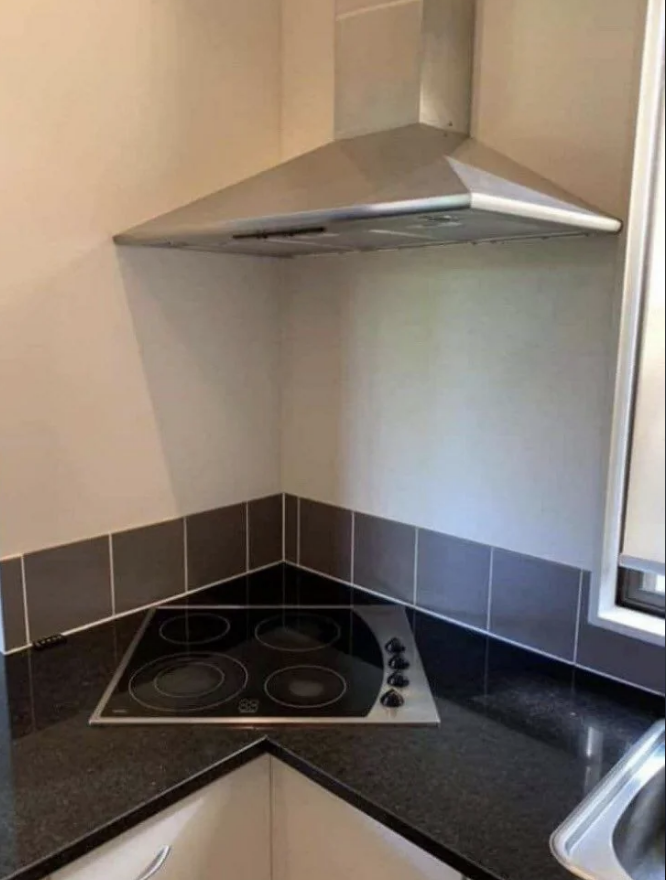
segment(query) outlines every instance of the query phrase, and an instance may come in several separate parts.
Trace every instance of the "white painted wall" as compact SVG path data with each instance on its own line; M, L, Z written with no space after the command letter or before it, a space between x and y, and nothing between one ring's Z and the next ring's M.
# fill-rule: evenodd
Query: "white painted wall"
M647 0L478 0L477 37L473 131L479 139L601 209L621 217L626 215L631 179L635 123Z
M0 118L2 122L0 184L0 555L10 555L271 492L279 488L278 359L279 333L271 267L259 261L115 249L110 235L277 161L280 149L280 9L275 0L160 0L115 0L111 4L78 0L8 0L0 5Z
M618 241L580 240L325 258L294 263L287 268L284 298L283 484L286 491L582 567L595 567L600 540L616 337ZM483 141L609 212L625 217L629 188L645 0L480 0L475 78L474 133Z
M282 158L286 160L319 147L335 138L335 0L281 0L282 16L282 63L281 78L282 100Z
M468 247L304 260L290 264L285 291L283 434L284 483L286 491L582 567L591 566L601 517L613 356L615 242L577 240L483 247Z
M110 235L277 161L281 142L280 91L292 74L280 64L280 3L262 0L246 4L224 0L120 0L108 5L76 0L8 0L0 9L0 116L3 125L0 171L0 553L5 556L274 491L279 488L279 333L275 279L284 274L284 336L283 481L284 489L580 565L590 565L605 461L616 247L612 242L567 242L328 259L293 264L282 273L267 261L114 249ZM643 0L480 0L474 130L483 140L604 208L622 214L627 200ZM285 133L284 150L296 151L305 135L296 125L293 144ZM330 73L328 56L320 62L323 82Z

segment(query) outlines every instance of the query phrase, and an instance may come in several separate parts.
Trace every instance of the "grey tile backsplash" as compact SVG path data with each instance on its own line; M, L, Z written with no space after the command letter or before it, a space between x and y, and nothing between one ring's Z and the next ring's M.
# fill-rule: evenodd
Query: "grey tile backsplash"
M504 640L654 692L665 693L665 649L591 626L588 622L589 572L330 505L289 495L276 495L156 524L0 561L0 581L6 650L22 647L26 642L89 624L110 616L154 603L281 561L283 557L289 562L422 609ZM30 633L26 633L25 594Z
M230 578L247 570L247 550L246 505L238 504L186 517L186 531L188 570L187 589L195 589Z
M284 496L284 542L285 560L296 564L298 561L298 512L299 500L294 496L288 494Z
M2 616L0 623L4 623L5 649L10 650L25 645L27 641L23 592L22 558L18 557L0 562L0 591L1 600L0 605Z
M298 564L303 566L345 581L351 581L352 540L352 511L325 504L300 498L299 508Z
M184 520L178 519L112 535L115 611L120 614L142 605L148 605L181 593L185 588Z
M286 560L384 595L418 607L489 635L655 692L664 693L665 649L588 625L587 612L589 573L575 568L395 522L286 495ZM337 549L333 553L326 535L336 534ZM353 558L353 575L350 579L343 573ZM295 552L300 543L300 558Z
M422 607L474 628L485 629L488 617L489 597L489 579L492 550L484 545L427 530L418 530L418 556L417 589L418 603Z
M358 585L409 603L414 600L414 576L416 537L416 529L412 526L363 514L356 514L354 522L354 551L353 582Z
M580 570L502 550L495 550L493 555L490 609L490 631L496 635L568 661L573 661L575 652L581 576Z
M111 576L110 540L104 536L27 554L24 558L27 608L31 637L33 641L83 626L93 621L109 618L113 612Z
M260 568L281 561L283 557L283 499L280 495L248 502L248 527L249 569Z
M107 618L179 596L188 590L211 585L282 560L283 502L281 494L172 520L35 552L0 562L1 606L6 650L21 648L31 641L91 624ZM26 615L22 564L25 572ZM26 616L30 632L26 632ZM250 522L249 543L247 526Z

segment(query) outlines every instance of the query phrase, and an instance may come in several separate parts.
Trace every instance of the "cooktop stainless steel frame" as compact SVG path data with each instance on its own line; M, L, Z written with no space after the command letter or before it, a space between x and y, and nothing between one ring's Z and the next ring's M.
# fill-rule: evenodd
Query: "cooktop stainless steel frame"
M145 619L131 643L110 683L90 719L90 725L160 725L173 724L238 726L249 728L264 726L293 726L354 725L363 724L386 725L437 726L440 722L438 712L405 610L402 606L382 605L352 606L272 605L251 606L229 605L168 605L155 608L148 612ZM388 685L380 690L374 706L365 717L334 716L293 717L240 715L227 717L178 716L162 715L153 717L131 716L105 717L103 712L132 659L134 652L156 613L161 610L198 612L203 611L223 612L232 610L302 612L321 613L344 610L359 615L371 629L382 647L393 637L397 637L406 645L410 664L409 673L410 685L404 692L405 704L398 709L384 708L379 699Z

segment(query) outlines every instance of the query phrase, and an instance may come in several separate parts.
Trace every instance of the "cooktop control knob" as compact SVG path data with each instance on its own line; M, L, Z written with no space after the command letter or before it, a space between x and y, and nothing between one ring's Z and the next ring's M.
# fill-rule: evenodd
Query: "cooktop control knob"
M382 705L388 708L399 708L404 705L404 698L395 690L391 689L382 695L381 700Z
M395 655L402 653L407 649L400 639L396 638L392 638L385 646L388 653Z
M392 657L389 661L390 668L396 671L403 671L407 670L410 666L409 661L401 654L397 654Z
M388 685L393 688L405 688L409 686L409 679L401 672L397 671L392 673L389 677L387 681Z

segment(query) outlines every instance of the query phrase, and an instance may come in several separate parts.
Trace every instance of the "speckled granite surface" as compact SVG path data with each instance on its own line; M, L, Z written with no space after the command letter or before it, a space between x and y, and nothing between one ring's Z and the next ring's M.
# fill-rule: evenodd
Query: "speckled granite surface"
M413 615L413 626L443 722L439 728L234 729L173 726L156 727L90 728L87 721L143 617L142 613L77 635L64 646L41 653L29 652L0 659L0 879L40 880L54 870L222 774L268 750L476 880L564 880L569 875L555 863L548 850L549 834L632 743L665 711L662 701L588 676L575 678L570 669L418 613ZM194 596L191 602L325 604L370 601L368 596L313 576L280 567Z

